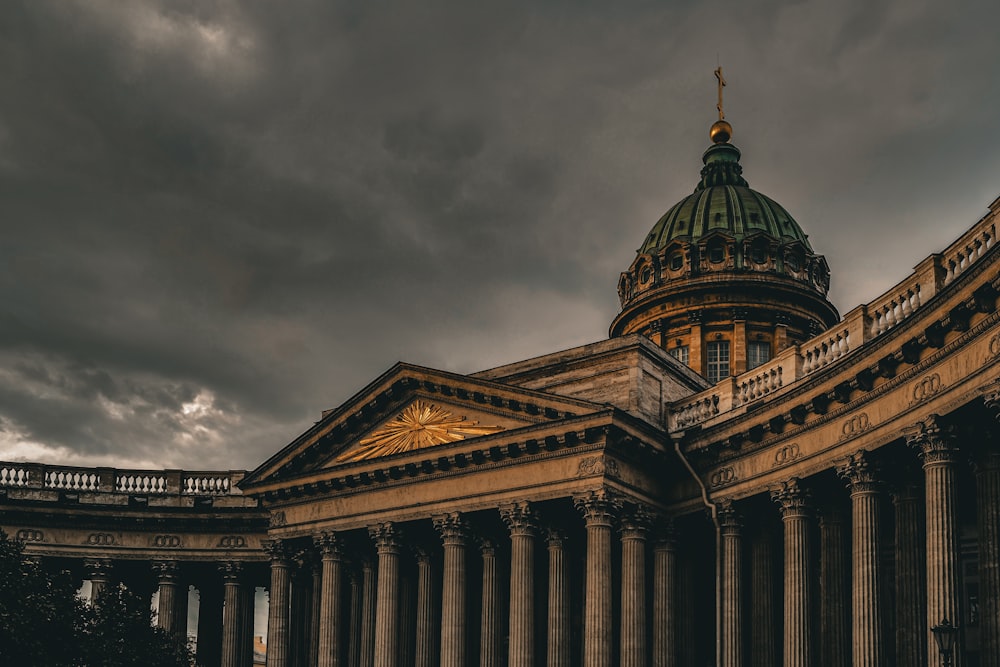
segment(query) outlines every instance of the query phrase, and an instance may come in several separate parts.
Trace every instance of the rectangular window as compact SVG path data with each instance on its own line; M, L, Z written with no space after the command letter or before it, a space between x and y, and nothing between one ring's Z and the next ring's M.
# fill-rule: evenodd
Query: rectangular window
M747 369L749 370L767 363L770 359L770 343L761 341L753 341L748 343L747 352Z
M688 365L689 363L689 350L688 346L679 346L669 350L668 353L683 364Z
M730 375L730 349L728 341L716 341L707 343L707 371L706 376L709 382L715 384Z

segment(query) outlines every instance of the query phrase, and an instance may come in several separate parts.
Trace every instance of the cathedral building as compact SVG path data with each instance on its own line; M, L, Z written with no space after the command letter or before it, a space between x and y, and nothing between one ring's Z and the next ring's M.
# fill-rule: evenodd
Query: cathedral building
M617 284L621 307L606 340L466 375L406 364L389 369L251 471L127 470L0 462L0 525L48 568L73 570L97 594L116 582L157 597L159 625L189 633L187 608L197 608L197 651L200 664L243 667L252 663L255 588L267 588L267 667L530 667L682 667L1000 666L1000 256L995 246L1000 199L949 246L923 259L891 289L841 316L827 298L831 269L788 210L747 184L731 127L719 111L695 190L657 220Z

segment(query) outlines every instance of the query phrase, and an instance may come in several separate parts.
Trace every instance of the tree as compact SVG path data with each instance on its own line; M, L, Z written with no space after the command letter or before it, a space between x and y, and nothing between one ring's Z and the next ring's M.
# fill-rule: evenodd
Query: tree
M108 589L91 606L78 598L72 578L66 573L50 575L31 559L24 556L24 544L0 531L0 665L61 667L189 667L193 657L184 640L152 625L152 611L147 602L121 586Z

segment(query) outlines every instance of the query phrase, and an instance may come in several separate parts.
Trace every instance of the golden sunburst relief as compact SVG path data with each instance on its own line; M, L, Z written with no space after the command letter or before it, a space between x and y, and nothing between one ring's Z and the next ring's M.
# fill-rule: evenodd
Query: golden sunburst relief
M359 461L442 444L497 432L503 430L503 426L479 426L477 421L471 421L433 404L418 400L408 406L394 418L359 441L360 448L343 453L335 461L342 462Z

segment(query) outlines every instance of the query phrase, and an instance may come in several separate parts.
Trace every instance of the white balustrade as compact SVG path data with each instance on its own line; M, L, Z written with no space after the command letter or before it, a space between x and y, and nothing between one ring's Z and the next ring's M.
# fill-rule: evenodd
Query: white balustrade
M719 413L719 397L716 393L708 396L703 396L693 401L677 407L674 411L674 425L676 429L682 429L702 422Z
M132 473L123 471L116 474L116 490L120 492L134 494L163 494L167 493L167 479L163 474L149 473Z
M50 469L45 471L44 484L46 488L65 490L88 491L97 491L99 487L100 477L98 473L92 471L77 469Z
M0 487L23 487L28 485L30 476L29 471L26 467L14 466L0 466Z
M851 351L850 332L848 328L839 328L834 330L829 330L805 343L802 348L803 364L803 373L807 375L845 356Z
M224 476L210 473L203 474L193 474L183 477L182 482L182 493L191 494L225 495L230 493L231 488L231 481L229 475Z
M737 406L742 405L763 397L775 391L783 386L782 376L783 372L782 366L777 364L769 364L763 369L754 369L756 373L741 375L737 380L738 385Z

